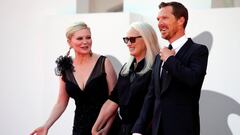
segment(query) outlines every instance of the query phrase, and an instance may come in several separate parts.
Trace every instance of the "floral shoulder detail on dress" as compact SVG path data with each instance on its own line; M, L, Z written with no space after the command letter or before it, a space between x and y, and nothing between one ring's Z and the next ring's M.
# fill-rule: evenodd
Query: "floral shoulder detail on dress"
M74 69L73 65L73 61L71 57L69 56L62 56L58 57L56 61L55 61L57 65L57 67L55 69L55 74L58 76L62 76L66 70L68 70L73 71Z

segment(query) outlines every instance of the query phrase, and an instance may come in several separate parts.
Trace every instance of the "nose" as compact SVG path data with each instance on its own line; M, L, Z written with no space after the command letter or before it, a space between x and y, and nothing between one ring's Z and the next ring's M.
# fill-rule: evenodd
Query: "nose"
M163 18L160 16L157 17L158 25L159 25L163 23Z
M83 41L83 44L87 44L87 40L85 38Z
M163 28L165 26L164 22L159 20L158 24L158 28Z
M127 45L127 46L131 46L133 44L129 41L131 40L128 40Z
M158 25L159 27L162 23L162 21L159 17L158 21Z

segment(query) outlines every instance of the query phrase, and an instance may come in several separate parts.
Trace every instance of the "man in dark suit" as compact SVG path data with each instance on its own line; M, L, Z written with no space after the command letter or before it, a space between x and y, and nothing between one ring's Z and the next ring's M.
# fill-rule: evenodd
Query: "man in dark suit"
M191 38L187 38L185 34L185 29L188 19L188 11L183 4L176 2L170 2L166 3L162 2L159 6L160 11L157 18L158 22L158 26L162 36L162 38L168 40L171 45L168 48L164 47L160 50L160 54L156 58L155 63L153 67L152 78L148 93L146 96L140 115L132 130L133 135L144 134L144 131L149 124L150 119L152 126L152 135L200 135L199 101L202 85L206 72L208 57L208 51L207 47L193 42Z

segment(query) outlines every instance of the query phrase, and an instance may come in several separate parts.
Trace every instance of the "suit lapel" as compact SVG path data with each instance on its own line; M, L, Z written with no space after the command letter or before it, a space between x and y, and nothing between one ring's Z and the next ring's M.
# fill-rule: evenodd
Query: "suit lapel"
M159 94L160 96L160 87L159 83L160 77L160 70L162 62L159 55L157 55L156 58L153 70L155 71L153 71L154 73L154 79L155 77L154 82L154 86L158 96Z
M184 61L184 53L185 55L187 51L190 47L192 43L193 45L193 41L189 38L186 43L182 46L178 52L175 57L181 61ZM162 86L161 94L165 92L169 86L169 85L171 81L172 76L167 72L166 76L165 74L165 78L162 83L162 84L161 88Z
M176 55L176 58L180 59L182 61L184 54L186 54L187 50L190 48L193 43L194 42L190 39L192 38L189 38L186 43L182 46Z

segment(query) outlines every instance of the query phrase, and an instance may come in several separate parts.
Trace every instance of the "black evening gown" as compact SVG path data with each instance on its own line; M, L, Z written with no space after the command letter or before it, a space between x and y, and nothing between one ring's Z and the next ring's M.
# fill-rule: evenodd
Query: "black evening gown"
M104 102L107 100L108 96L108 87L107 83L105 70L104 66L105 56L100 56L97 61L87 81L84 89L81 89L77 83L77 82L73 74L74 71L69 70L65 71L63 78L65 82L66 86L66 90L69 96L74 99L76 107L75 112L73 128L72 134L75 135L91 135L91 130L97 118L101 108Z

